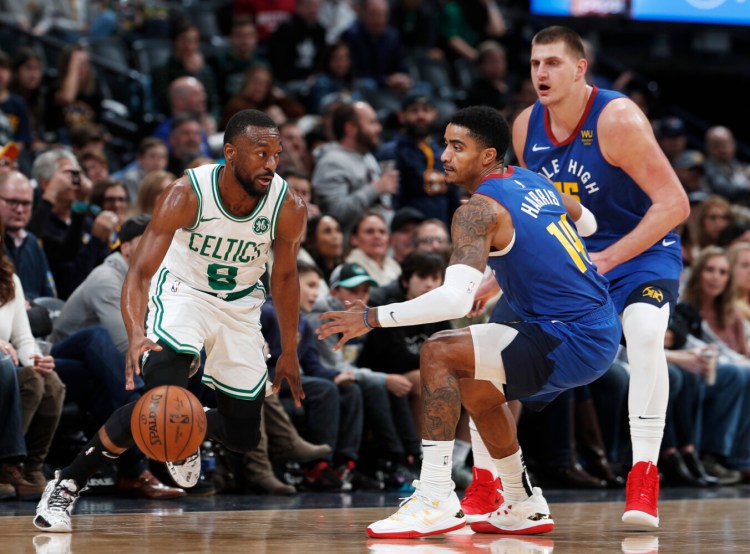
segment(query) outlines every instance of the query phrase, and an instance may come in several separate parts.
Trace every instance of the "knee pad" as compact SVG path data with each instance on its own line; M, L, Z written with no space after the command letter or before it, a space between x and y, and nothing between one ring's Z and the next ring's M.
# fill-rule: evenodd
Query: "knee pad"
M145 385L144 390L148 390L163 385L176 385L187 389L191 367L196 357L192 354L178 353L160 339L157 343L162 347L162 351L149 351L143 364L142 373Z
M132 435L130 423L131 421L131 416L135 406L135 402L132 402L117 409L104 424L104 428L111 441L117 446L124 448L129 448L135 444Z
M217 409L207 412L209 437L218 441L231 451L241 453L251 451L257 446L260 439L261 412L264 400L263 395L254 400L242 400L230 397L217 390Z

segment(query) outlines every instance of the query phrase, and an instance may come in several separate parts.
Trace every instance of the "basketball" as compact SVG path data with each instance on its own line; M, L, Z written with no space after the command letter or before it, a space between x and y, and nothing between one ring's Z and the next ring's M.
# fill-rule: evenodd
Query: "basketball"
M201 403L191 392L179 386L163 385L147 391L136 403L131 418L131 429L136 445L147 457L162 462L174 462L184 460L199 448L205 437L207 426L207 420Z

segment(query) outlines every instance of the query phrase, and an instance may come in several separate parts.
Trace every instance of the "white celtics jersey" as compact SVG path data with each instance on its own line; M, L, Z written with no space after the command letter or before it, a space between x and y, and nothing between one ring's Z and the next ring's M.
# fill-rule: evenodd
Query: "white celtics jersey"
M265 271L269 248L274 238L279 216L288 188L288 183L276 174L273 179L265 196L261 198L252 213L244 217L238 217L231 214L223 204L219 192L219 171L222 166L211 164L185 171L199 202L195 225L177 231L161 266L190 287L222 297L239 297L254 288Z

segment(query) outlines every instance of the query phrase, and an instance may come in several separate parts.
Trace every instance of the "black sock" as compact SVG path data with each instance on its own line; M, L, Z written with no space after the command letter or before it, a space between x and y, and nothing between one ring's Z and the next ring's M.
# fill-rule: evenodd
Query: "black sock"
M75 481L80 490L86 484L89 477L108 464L115 460L120 456L108 452L103 445L97 433L93 439L91 439L84 449L73 461L70 465L61 471L61 479L71 479Z

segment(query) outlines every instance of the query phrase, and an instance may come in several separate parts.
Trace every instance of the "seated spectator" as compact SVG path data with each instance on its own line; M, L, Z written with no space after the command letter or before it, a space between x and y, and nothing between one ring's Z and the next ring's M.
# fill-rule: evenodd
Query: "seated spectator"
M67 298L93 268L100 264L109 253L109 241L116 229L118 222L116 214L107 210L96 213L89 202L91 183L83 173L74 156L65 150L55 149L44 153L35 159L31 174L38 184L41 196L34 209L28 229L42 239L44 247L57 288L58 296L63 299Z
M392 159L399 174L399 190L393 201L397 207L410 206L417 209L426 217L439 219L449 226L455 209L459 206L460 187L447 185L442 163L440 159L443 149L442 140L433 135L438 116L438 112L434 99L429 95L416 92L407 94L401 104L398 120L403 129L389 142L378 151L377 158L383 163Z
M750 244L740 243L730 248L728 252L732 271L732 277L735 301L738 309L742 317L746 332L746 336L750 341Z
M416 228L415 239L416 249L422 251L434 252L443 255L448 261L452 251L452 246L448 229L444 222L438 219L426 219Z
M168 155L166 142L161 139L153 137L146 137L139 142L136 152L136 158L130 163L120 170L112 173L111 177L116 180L122 182L128 190L128 194L131 201L138 198L142 184L146 175L151 171L165 170L168 162Z
M698 252L707 246L716 245L722 231L734 223L735 219L731 204L721 196L713 195L708 197L698 205L690 232L691 259L697 256Z
M346 258L346 263L359 263L380 286L384 286L390 283L401 274L401 267L392 257L388 255L389 243L388 227L383 216L376 212L370 211L362 215L355 221L349 241L352 248Z
M311 83L307 92L307 104L311 113L320 114L324 104L335 98L345 99L349 101L362 99L362 95L353 74L350 48L346 42L338 41L327 46L321 56L319 68L315 75L311 77Z
M304 135L300 126L295 120L289 120L279 125L279 129L283 150L279 162L277 173L282 174L295 170L299 173L306 174L309 182L309 175L313 165L312 157L306 143Z
M416 240L416 232L417 228L425 219L424 215L418 210L408 206L397 209L391 222L390 233L390 248L389 253L395 261L401 264L409 254L415 250Z
M276 79L283 83L295 81L304 82L319 66L320 58L325 45L325 28L317 21L322 0L297 0L294 13L277 27L267 41L268 58Z
M4 423L0 431L0 468L3 474L7 473L10 478L6 481L12 481L29 488L28 482L18 472L18 461L23 459L26 452L21 423L21 404L16 367L11 358L6 353L0 353L0 416ZM16 486L11 482L0 482L0 500L16 498Z
M672 116L664 117L654 122L654 132L661 149L669 160L673 165L678 156L687 149L688 138L686 125L682 119Z
M6 174L0 174L0 220L5 227L4 245L5 253L12 261L16 272L22 284L27 300L33 300L38 297L56 297L55 285L46 256L38 238L26 228L32 217L33 190L29 179L20 172L14 171Z
M165 170L155 170L147 173L143 179L139 189L135 211L136 214L146 214L151 215L158 199L161 194L170 183L176 179L175 175Z
M122 183L109 179L105 179L94 184L90 199L92 206L96 206L100 208L104 211L108 211L116 215L117 219L114 232L109 239L108 245L111 251L118 247L119 243L118 235L120 228L127 218L130 201L127 190Z
M477 56L475 62L477 76L465 99L465 105L480 105L489 106L498 110L506 117L510 114L513 102L512 95L513 86L508 81L508 67L506 50L501 44L493 40L481 42L477 47Z
M478 58L477 45L485 39L498 39L505 35L507 29L505 20L495 0L465 0L461 2L450 0L442 3L439 9L438 24L440 45L450 58L463 58L472 61Z
M437 45L437 27L436 14L433 3L428 0L398 0L392 3L390 22L398 32L404 50L409 57L426 56L432 58L442 58L445 54Z
M177 77L192 76L202 83L207 97L208 112L212 114L218 113L219 99L216 84L216 77L211 67L206 63L200 48L200 32L198 26L186 19L182 19L170 27L171 53L166 63L162 66L155 68L152 73L152 92L156 108L160 114L169 114L169 101L168 94L169 86Z
M14 142L24 148L29 148L33 141L30 118L28 107L23 99L9 90L12 77L11 59L6 52L0 51L0 144Z
M202 134L202 130L199 118L191 114L181 114L173 119L170 129L168 144L169 154L167 168L168 171L178 176L182 176L183 172L194 159L201 156Z
M94 269L76 289L67 301L53 325L53 331L50 338L53 342L59 342L91 326L102 326L107 330L114 344L121 354L125 355L128 344L127 334L121 312L121 291L131 258L150 219L150 215L139 215L126 220L120 229L118 250L109 255L100 266Z
M304 201L307 209L308 225L311 219L316 218L321 215L320 208L313 202L313 196L312 185L310 179L309 174L295 169L285 169L279 173L287 182L292 190Z
M13 390L20 391L20 403L13 400L11 404L0 408L11 411L3 421L4 433L9 435L10 451L0 451L0 484L12 485L18 498L22 500L33 500L40 499L46 485L43 466L62 412L65 388L55 370L55 361L48 353L42 355L32 335L27 316L23 289L20 281L13 271L12 263L4 253L0 251L0 359L0 372L8 372L8 364L14 370L18 368L17 385L4 377L2 385L9 387L10 391L3 391L3 401L7 401ZM0 235L5 233L0 223ZM25 466L19 463L25 459Z
M89 149L82 152L77 156L83 170L86 175L91 181L95 185L100 182L107 180L110 177L109 164L107 159L101 150Z
M699 315L699 321L690 325L702 341L718 346L718 363L740 365L746 373L750 370L750 346L747 340L743 320L738 307L734 302L731 279L732 275L730 263L725 250L711 246L702 250L694 262L682 296L683 302ZM750 472L750 391L746 391L734 440L727 441L715 435L712 429L704 426L702 440L704 451L702 459L708 472L721 478L728 477L732 467L746 475Z
M343 262L343 234L340 225L334 217L325 214L313 218L308 221L306 237L303 247L309 256L310 261L320 269L323 276L329 278L333 270ZM323 292L328 292L326 287Z
M341 372L351 372L355 375L356 383L362 390L365 412L365 433L373 435L378 460L377 469L384 472L388 488L410 490L416 463L421 458L421 442L411 418L408 395L413 386L411 381L403 375L372 370L355 363L363 342L356 339L345 345L342 350L333 350L341 336L333 335L317 343L321 361L327 366ZM332 274L329 282L330 290L328 294L317 299L312 309L306 316L313 329L317 329L323 322L319 316L325 312L345 310L347 303L361 302L364 306L368 304L370 288L377 284L359 264L346 263L337 267Z
M248 69L237 93L231 97L224 107L220 128L223 129L234 114L244 109L255 109L267 112L279 125L288 119L296 119L305 114L305 108L300 102L285 93L274 85L273 75L267 66L257 65ZM282 121L278 121L273 116L280 110Z
M349 46L351 51L352 67L356 78L370 80L375 88L393 91L397 93L404 93L412 88L414 83L409 73L398 32L388 24L390 8L387 0L364 0L361 5L358 20L340 36Z
M208 98L203 84L193 76L185 76L177 78L169 84L168 96L169 100L169 116L160 123L152 133L153 137L160 139L169 145L169 137L172 124L177 116L188 114L198 119L201 126L201 155L208 156L212 154L208 139L212 135L217 132L217 125L216 118L208 111ZM163 169L163 167L158 167L154 169Z
M302 402L306 430L302 435L314 444L328 444L334 452L323 459L310 462L305 468L305 486L313 490L332 490L373 487L373 483L356 470L362 436L363 413L362 396L359 388L354 385L354 375L350 372L340 373L323 365L320 361L313 330L303 315L311 310L317 297L319 275L313 265L300 272L300 308L298 357L300 361L301 380L305 397ZM281 350L279 326L272 299L269 298L263 306L261 314L262 332L269 346L271 356L268 361L270 379ZM284 381L280 393L282 400L290 396L288 385Z
M729 128L722 126L714 126L707 130L705 136L706 159L704 164L705 176L708 187L713 193L721 195L732 202L740 203L746 206L750 204L750 166L737 158L736 151L736 143L733 133Z
M210 64L215 68L221 105L225 105L231 97L238 92L246 71L256 64L266 63L258 52L258 34L253 18L249 16L237 16L232 19L231 28L228 39L229 47L226 51L220 50Z
M686 150L677 156L673 164L673 167L683 187L688 195L698 192L709 193L708 186L705 179L705 170L704 165L705 157L702 152L695 150Z
M73 129L84 124L95 123L100 120L102 102L105 97L101 83L91 63L88 48L83 45L66 45L58 59L58 67L57 80L52 90L52 100L47 111L45 118L49 130L57 134L57 141L69 145L71 141L70 135Z
M699 338L702 334L700 316L685 304L679 304L671 319L665 340L665 350L670 368L670 399L667 410L667 418L660 462L660 468L667 478L667 482L692 486L727 485L738 483L740 476L738 472L714 475L707 471L700 459L700 447L704 455L727 456L736 435L748 379L750 373L735 364L717 363L718 349L716 345L707 344ZM713 438L702 444L700 432L704 426L710 427Z
M382 127L373 108L365 102L343 103L332 112L332 126L335 142L321 147L321 152L312 175L312 182L315 195L323 212L333 215L340 223L345 232L349 232L358 218L368 210L379 205L382 213L391 216L392 198L399 190L398 171L391 169L381 174L380 166L372 153L379 145Z
M47 85L44 81L44 64L43 59L37 51L30 47L21 46L15 49L12 61L13 76L9 87L12 92L22 98L26 103L29 113L32 138L31 151L36 152L44 148L45 135L48 128L45 120L47 96Z

